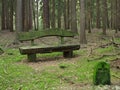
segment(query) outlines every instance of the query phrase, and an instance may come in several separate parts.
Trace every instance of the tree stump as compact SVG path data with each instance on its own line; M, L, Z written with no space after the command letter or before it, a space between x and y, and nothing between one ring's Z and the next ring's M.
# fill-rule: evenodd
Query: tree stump
M110 65L108 63L104 62L99 62L95 67L93 78L93 81L94 85L110 85L111 84L110 75Z

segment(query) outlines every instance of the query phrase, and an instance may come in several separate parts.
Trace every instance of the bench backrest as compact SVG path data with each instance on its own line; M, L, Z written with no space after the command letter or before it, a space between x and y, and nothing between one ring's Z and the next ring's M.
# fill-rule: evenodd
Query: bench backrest
M19 32L18 35L18 40L22 42L23 41L31 41L32 44L34 41L34 39L45 37L50 36L60 36L61 38L61 44L63 42L63 38L66 37L73 37L77 34L70 31L59 29L60 30L56 29L53 30L51 29L52 30L48 29L50 30L37 31L23 32Z

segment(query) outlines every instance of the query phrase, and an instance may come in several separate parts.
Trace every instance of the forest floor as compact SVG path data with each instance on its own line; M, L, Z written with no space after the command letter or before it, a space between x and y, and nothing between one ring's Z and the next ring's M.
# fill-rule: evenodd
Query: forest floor
M18 46L14 44L15 37L15 33L4 31L0 31L0 46L4 51L4 53L0 55L0 73L2 73L0 76L0 90L17 90L15 89L24 90L120 90L120 33L119 31L116 35L113 30L108 30L107 35L102 35L101 30L99 30L95 29L91 34L87 34L87 38L88 44L86 45L81 45L81 46L80 50L73 52L75 53L75 57L70 59L66 59L62 57L62 53L41 54L38 55L38 57L37 62L29 62L26 60L26 56L23 56L19 54L18 47L30 45L30 42L19 43ZM112 85L108 86L94 86L92 83L93 67L100 61L105 61L111 64L111 79ZM36 44L43 46L46 45L58 45L59 43L59 38L57 37L46 37L48 38L43 38L35 40ZM66 45L67 44L75 43L78 44L79 42L78 36L73 38L65 38ZM62 69L61 66L65 66L67 68Z

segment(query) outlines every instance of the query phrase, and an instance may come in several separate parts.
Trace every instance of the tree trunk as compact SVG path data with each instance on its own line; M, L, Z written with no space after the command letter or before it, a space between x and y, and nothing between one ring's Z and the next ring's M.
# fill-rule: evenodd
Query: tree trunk
M106 12L107 8L105 3L108 2L106 0L102 0L102 24L103 34L106 35L107 23L107 17L106 19L107 13L106 14L107 10Z
M87 17L86 18L87 22L86 20L87 23L88 33L91 33L91 6L92 8L91 4L91 0L86 1L87 3L86 7L87 6L88 6L87 9L87 14L86 12L87 16L86 14Z
M51 20L51 27L54 28L55 28L56 24L55 26L55 0L51 0L52 2L52 7Z
M14 0L11 0L10 5L10 9L9 13L10 11L9 15L10 13L9 18L9 28L12 33L13 31L13 11L14 13L13 9L14 11L13 4Z
M32 0L29 0L29 29L32 29L33 27L33 17L32 19L33 15L33 10L32 9L33 5Z
M101 12L100 9L100 0L97 0L96 3L96 9L97 7L96 11L97 15L96 20L96 26L98 29L101 28L101 24L100 15L101 17L100 12Z
M77 20L76 9L76 5L77 1L75 0L71 0L71 28L72 32L76 32L77 34Z
M16 15L16 30L17 32L21 32L23 30L23 26L22 21L23 23L22 19L23 21L22 12L22 0L17 0Z
M37 19L36 17L37 21L37 31L39 28L39 1L38 0L36 1L37 7Z
M67 0L66 3L66 29L70 29L70 4L69 6L70 0Z
M81 7L80 5L81 9L80 7L80 43L82 44L86 44L87 43L85 29L85 0L81 0L80 3Z
M49 15L49 0L43 0L43 28L45 29L46 28L50 28L50 24Z
M62 1L58 0L58 4L57 11L57 17L58 23L57 21L58 27L59 28L61 28L61 14L62 16L61 11L61 2Z
M2 24L1 22L2 26L1 24L1 29L4 30L6 29L5 24L5 0L2 0L2 18L1 16Z

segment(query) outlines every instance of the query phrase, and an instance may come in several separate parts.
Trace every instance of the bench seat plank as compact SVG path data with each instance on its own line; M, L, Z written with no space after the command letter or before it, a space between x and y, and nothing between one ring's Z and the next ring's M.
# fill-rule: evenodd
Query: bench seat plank
M39 46L33 46L21 47L19 48L20 52L22 55L29 54L43 53L47 53L56 52L62 52L69 51L76 50L80 49L80 45L62 45L58 46L47 46L43 47Z

